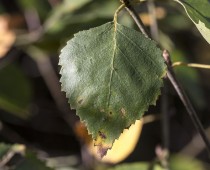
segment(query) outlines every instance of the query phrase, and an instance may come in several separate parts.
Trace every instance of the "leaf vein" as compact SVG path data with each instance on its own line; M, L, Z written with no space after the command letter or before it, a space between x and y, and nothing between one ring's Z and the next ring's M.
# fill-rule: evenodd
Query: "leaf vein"
M136 72L140 75L140 73L130 61L128 58L122 51L119 47L117 47L120 52L120 54L121 52L124 57L128 62L129 65L130 63L130 65L135 71ZM143 76L141 77L139 78L142 78L144 80L145 80Z
M125 37L128 41L136 47L137 47L137 49L141 51L143 54L144 52L144 55L149 57L150 61L154 64L155 67L156 65L152 59L151 59L150 55L146 54L144 50L138 46L135 42L128 37L122 32L118 30L117 30L121 35Z
M113 55L111 56L113 56L111 62L111 70L109 84L109 89L107 102L107 106L109 109L110 104L111 92L111 88L112 84L113 74L115 70L114 69L114 62L116 51L117 44L116 35L116 31L114 31L113 41L114 43L113 51Z

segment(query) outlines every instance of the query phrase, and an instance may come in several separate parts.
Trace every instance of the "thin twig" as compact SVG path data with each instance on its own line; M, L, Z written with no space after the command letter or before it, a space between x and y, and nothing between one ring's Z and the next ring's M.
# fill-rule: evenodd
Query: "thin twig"
M145 28L143 23L140 18L138 14L135 10L133 6L131 4L129 0L122 0L122 1L125 5L125 7L126 9L134 20L141 32L147 37L149 37L149 35L146 30L146 28Z
M191 103L185 92L178 81L175 75L172 67L172 63L171 62L169 53L165 50L163 52L163 56L166 62L168 68L167 75L167 76L174 87L181 100L185 107L194 125L201 136L206 146L207 151L208 151L210 157L210 144L206 134L205 133L204 129L198 117L196 112Z
M31 10L25 10L24 13L25 18L28 29L29 32L33 32L33 31L38 29L39 30L41 26L41 21L38 13L36 9L34 8L29 9Z
M12 151L10 151L4 155L0 162L0 169L4 168L7 163L13 158L16 153L15 152L11 150Z
M167 96L168 90L168 81L165 81L164 84L164 88L162 90L161 107L161 112L162 120L161 118L162 124L162 145L165 155L164 153L165 158L164 156L162 163L165 170L169 170L169 119L168 110L169 112L168 103L168 94Z
M202 138L206 146L209 156L210 156L210 145L209 141L207 137L200 121L198 117L197 118L197 114L190 101L185 92L178 81L174 73L171 62L169 53L165 50L163 52L163 56L165 60L168 67L167 75L170 81L174 87L176 91L184 105L195 127L198 131ZM149 37L147 33L144 28L144 25L139 17L137 12L135 10L131 5L129 0L121 0L125 5L127 10L133 18L136 23L141 31L145 34L146 37Z
M168 151L161 147L162 146L158 146L155 148L155 152L157 156L156 160L157 159L159 163L160 161L160 163L163 167L164 170L169 170L169 163L168 159L165 158L168 158Z
M161 114L162 136L162 152L165 154L162 154L162 159L161 157L160 161L164 169L165 170L169 170L169 126L168 103L168 97L167 93L168 89L167 82L168 81L164 82L164 88L162 89L161 108ZM149 0L147 3L150 19L151 20L150 31L152 39L153 39L159 43L160 43L159 38L159 33L158 28L156 15L155 6L154 0Z
M40 27L40 28L36 30L29 33L25 33L18 36L15 43L15 46L20 47L29 45L36 42L42 37L44 33L42 27Z
M164 88L162 89L161 108L161 116L162 134L162 152L164 153L161 158L160 161L162 165L165 170L169 170L169 120L168 109L168 98L167 93L168 89L167 84L169 82L164 82ZM159 34L157 22L155 7L154 0L149 0L147 3L150 19L151 20L150 31L152 39L153 39L159 43Z
M61 3L61 0L48 0L48 2L52 8L53 8L60 3Z
M152 38L156 41L159 42L159 38L158 27L156 15L155 4L154 5L154 0L149 0L147 3L149 14L151 22L149 23L151 23L150 30Z
M191 63L176 62L172 64L172 67L180 66L184 66L196 68L206 69L210 69L210 65L203 64Z
M143 124L146 124L151 123L155 121L157 121L161 119L161 116L158 114L152 114L144 116L143 117Z
M61 89L58 77L57 77L56 73L53 68L52 64L48 56L43 56L43 58L41 59L35 59L36 62L40 72L55 102L57 106L61 112L63 119L72 127L74 127L76 121L75 117L70 117L70 109L66 100L65 95L59 90Z
M68 125L74 129L74 126L77 120L77 117L72 114L70 114L71 111L69 106L66 100L64 93L62 93L60 89L61 89L60 85L59 80L51 62L49 56L39 49L35 47L31 47L27 49L27 50L30 56L33 58L37 65L41 75L47 86L51 95L55 102L57 106L60 111L59 113L60 113L63 119Z
M195 157L199 154L205 149L205 144L199 134L195 134L193 138L180 152L181 154L190 155L191 157ZM210 138L210 127L209 127L205 129L205 133L207 134L209 140Z

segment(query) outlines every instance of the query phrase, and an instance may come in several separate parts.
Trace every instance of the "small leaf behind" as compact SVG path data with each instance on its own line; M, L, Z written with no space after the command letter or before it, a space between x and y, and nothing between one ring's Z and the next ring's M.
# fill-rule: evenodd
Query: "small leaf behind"
M162 56L161 50L157 48L155 42L145 37L140 33L134 30L118 24L116 26L116 30L113 21L101 26L85 31L77 33L73 39L68 42L66 47L64 47L61 54L59 63L62 67L60 72L61 76L62 90L65 91L71 105L71 109L76 109L80 119L86 123L88 131L92 136L98 149L99 154L103 157L112 146L114 140L118 138L125 128L129 128L136 120L141 118L143 114L151 104L155 104L157 98L160 93L160 89L163 83L161 78L165 75L166 69Z
M189 17L193 22L196 26L202 35L210 45L210 1L208 0L174 0L179 3L183 6L187 13Z

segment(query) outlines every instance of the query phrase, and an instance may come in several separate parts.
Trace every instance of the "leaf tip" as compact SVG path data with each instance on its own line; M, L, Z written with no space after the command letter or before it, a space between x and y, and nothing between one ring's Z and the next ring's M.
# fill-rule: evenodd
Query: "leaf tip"
M108 150L112 148L113 142L111 143L107 143L106 141L107 137L106 137L105 133L104 133L100 131L98 133L97 139L95 141L94 146L98 147L97 148L97 152L102 159L105 155L106 155Z
M98 146L97 147L98 153L101 159L107 154L107 151L111 148L106 147L102 147L102 145Z

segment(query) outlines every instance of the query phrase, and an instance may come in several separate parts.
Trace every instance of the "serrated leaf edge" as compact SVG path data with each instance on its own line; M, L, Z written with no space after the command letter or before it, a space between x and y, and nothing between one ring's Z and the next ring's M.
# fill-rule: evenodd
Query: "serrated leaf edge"
M137 119L127 127L123 129L118 138L114 139L112 143L111 144L111 148L109 148L104 152L106 153L100 156L102 157L106 155L108 150L112 150L111 149L115 141L118 140L122 133L124 133L125 130L129 130L132 125L136 123L137 120L141 120L142 116L143 118L144 113L148 111L149 107L153 105L154 106L156 106L156 103L158 99L161 94L161 90L160 90L163 86L163 80L160 86L159 85L159 90L157 91L156 98L155 97L153 101L150 102L152 103L147 105L147 109L145 109L139 119ZM68 103L69 103L72 110L75 110L76 110L76 115L78 116L81 122L85 124L86 128L87 128L88 134L92 136L93 135L88 128L88 122L87 122L80 117L78 113L80 111L77 111L76 108L73 107L69 100L68 99ZM67 95L65 87L64 87L62 82L61 82L62 76L61 72L63 68L62 64L60 62L57 64L61 66L61 69L59 73L61 74L61 77L59 82L61 83L61 87L61 91L65 92L65 94L66 98L70 98ZM74 34L74 37L66 43L68 46L69 41L71 41L77 34L81 34L82 33L98 27L94 27L87 30L77 32L79 33ZM166 69L167 68L165 64L165 69L162 75L159 78L159 80L163 79L166 74L167 70ZM157 43L153 40L149 38L146 39L148 39L153 42L154 42L157 48ZM61 49L61 54L62 54L63 49L67 46L63 46L65 47ZM96 139L93 138L95 144ZM98 146L94 144L94 146L95 146L97 147ZM109 22L106 24L110 23L112 22ZM61 55L58 57L60 58ZM118 23L117 24L118 26Z

